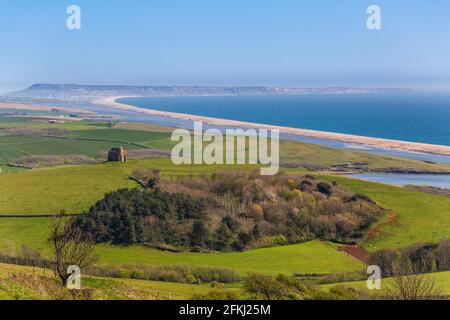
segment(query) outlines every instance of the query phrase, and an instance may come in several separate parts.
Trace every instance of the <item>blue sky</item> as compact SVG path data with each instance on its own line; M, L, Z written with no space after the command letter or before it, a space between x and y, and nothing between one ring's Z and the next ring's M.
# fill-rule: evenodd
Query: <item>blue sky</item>
M270 85L311 87L330 86L406 87L450 89L450 0L347 0L343 1L329 0L302 1L298 0L131 0L57 0L0 0L0 92L18 88L34 83L133 84L166 85ZM366 27L366 8L372 4L380 5L382 12L382 31L369 31ZM67 18L66 9L71 4L80 5L82 12L82 29L78 31L67 31L65 24Z

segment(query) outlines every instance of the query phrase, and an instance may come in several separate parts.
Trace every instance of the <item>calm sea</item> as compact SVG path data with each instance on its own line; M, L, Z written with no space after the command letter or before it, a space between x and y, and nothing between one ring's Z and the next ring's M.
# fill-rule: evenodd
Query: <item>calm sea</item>
M122 103L144 108L236 120L316 130L383 138L446 145L450 146L450 94L436 93L406 94L371 94L268 96L230 96L208 97L169 97L147 98L129 98L118 100Z

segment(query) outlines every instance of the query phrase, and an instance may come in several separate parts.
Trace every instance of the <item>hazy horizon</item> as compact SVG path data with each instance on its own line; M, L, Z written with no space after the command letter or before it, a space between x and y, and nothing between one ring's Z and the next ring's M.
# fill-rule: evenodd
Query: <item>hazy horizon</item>
M69 83L103 85L170 85L228 86L333 87L400 88L450 90L450 41L449 1L415 2L413 7L408 0L391 1L354 0L343 2L318 1L311 3L291 0L262 2L254 0L245 1L189 2L177 0L161 1L90 1L84 0L55 2L48 0L37 2L0 0L0 36L10 50L0 51L0 94L23 89L35 83ZM81 9L81 30L66 29L67 7L76 3ZM377 4L381 9L381 30L368 30L366 25L368 5Z

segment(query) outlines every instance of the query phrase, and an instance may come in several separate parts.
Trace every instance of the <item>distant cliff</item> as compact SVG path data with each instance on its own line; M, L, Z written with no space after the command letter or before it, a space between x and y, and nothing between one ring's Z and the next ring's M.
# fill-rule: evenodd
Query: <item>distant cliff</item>
M112 96L191 96L214 95L265 95L288 94L342 94L391 92L408 91L404 89L376 89L341 87L309 88L269 87L217 87L213 86L209 87L195 86L135 86L113 85L88 85L66 84L36 84L24 90L7 94L2 97L17 98L56 99L61 100L82 100Z

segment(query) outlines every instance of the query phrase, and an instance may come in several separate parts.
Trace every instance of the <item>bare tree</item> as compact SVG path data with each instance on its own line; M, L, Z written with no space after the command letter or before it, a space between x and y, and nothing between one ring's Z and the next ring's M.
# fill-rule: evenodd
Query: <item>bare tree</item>
M96 264L98 260L98 256L95 251L95 244L90 237L74 226L65 218L61 216L55 217L51 232L49 241L51 242L52 249L54 256L54 269L55 273L60 279L63 286L66 286L69 277L68 270L69 266L77 266L82 270Z
M441 300L446 298L436 284L435 279L424 274L412 274L411 269L405 266L397 266L393 273L393 277L387 291L389 299L398 300Z

